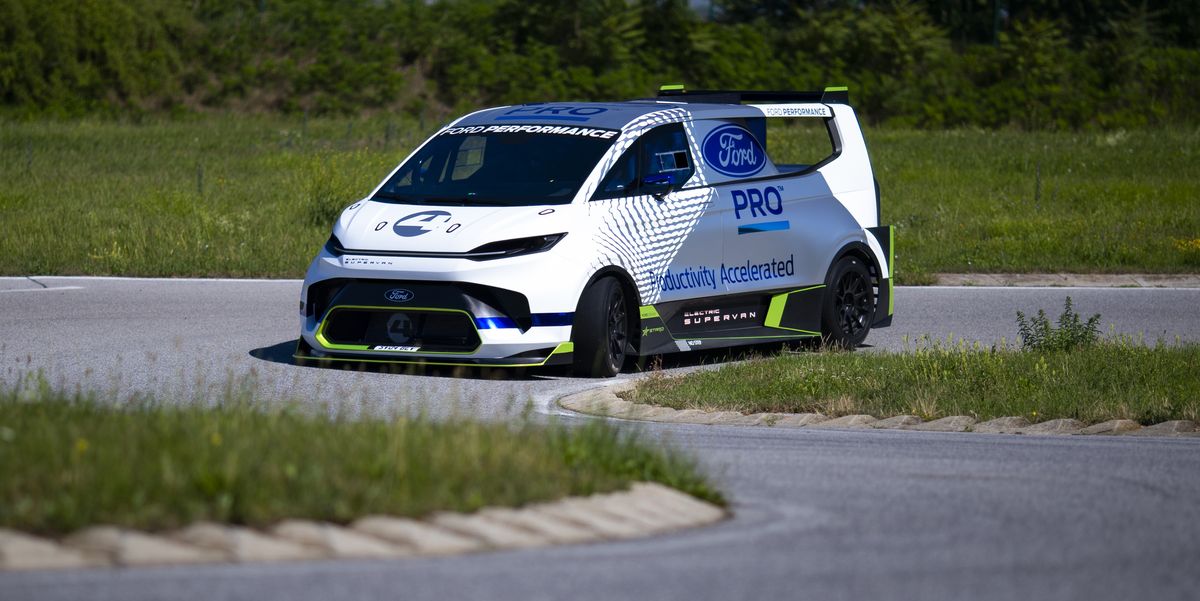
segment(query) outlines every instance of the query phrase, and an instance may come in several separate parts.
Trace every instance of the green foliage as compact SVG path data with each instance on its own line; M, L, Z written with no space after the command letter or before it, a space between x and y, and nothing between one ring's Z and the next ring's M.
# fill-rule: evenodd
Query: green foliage
M1196 122L1200 99L1193 91L1200 80L1200 17L1183 3L1161 0L1126 7L1121 0L1024 3L1007 18L996 18L994 2L890 1L722 2L707 15L697 14L682 0L533 0L416 2L405 0L208 0L186 4L125 0L47 3L37 0L0 0L0 111L19 116L168 113L174 115L217 110L325 115L383 111L437 119L481 106L553 99L618 99L651 95L659 83L680 81L704 88L814 89L829 84L849 84L856 107L873 122L916 127L975 126L1032 129L1118 128Z
M567 496L619 490L636 481L657 481L719 503L722 497L702 477L691 459L597 421L574 427L523 420L487 423L461 418L436 421L418 416L364 416L345 410L267 404L255 398L256 382L228 382L223 397L211 399L116 398L55 389L27 374L0 387L0 527L56 535L99 523L160 531L204 520L263 527L290 518L346 523L370 513L420 517L436 511L473 511L488 505L515 506Z
M1054 327L1047 317L1044 310L1040 309L1032 319L1027 319L1023 312L1017 311L1017 325L1023 348L1037 352L1060 352L1073 351L1093 346L1099 339L1099 322L1102 316L1095 314L1085 322L1081 321L1079 314L1074 311L1071 297L1067 295L1062 313L1057 320L1058 326Z

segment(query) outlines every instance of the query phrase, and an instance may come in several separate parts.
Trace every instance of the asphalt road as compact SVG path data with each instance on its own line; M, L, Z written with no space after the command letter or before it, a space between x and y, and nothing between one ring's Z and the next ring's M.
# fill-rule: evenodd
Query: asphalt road
M881 431L823 431L628 423L648 435L692 451L732 500L734 518L716 526L646 540L433 559L1 574L0 599L537 599L1196 599L1200 587L1200 439L1033 437ZM420 409L439 416L458 411L501 420L530 402L542 413L554 413L553 398L596 384L543 372L510 379L488 372L395 374L296 367L287 362L296 328L297 282L0 278L0 377L9 382L32 369L61 384L193 399L220 388L231 378L246 378L270 395L367 411ZM1100 312L1104 330L1200 342L1200 290L1142 289L904 288L897 290L897 324L868 338L875 349L903 349L906 338L955 336L988 344L1015 337L1014 312L1043 309L1055 317L1068 293L1084 315ZM721 358L713 355L667 362L669 370L693 369Z

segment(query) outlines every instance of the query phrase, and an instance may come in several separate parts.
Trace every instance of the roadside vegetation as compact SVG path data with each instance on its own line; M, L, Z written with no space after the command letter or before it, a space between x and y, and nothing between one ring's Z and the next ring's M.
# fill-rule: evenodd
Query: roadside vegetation
M879 353L828 351L798 353L730 365L717 370L678 376L652 376L624 395L626 400L681 409L731 410L745 412L821 413L833 417L863 413L882 418L911 414L929 420L954 415L969 415L981 421L1006 416L1020 416L1034 422L1068 417L1092 424L1112 419L1130 419L1146 425L1176 418L1200 421L1200 376L1200 344L1160 344L1149 346L1128 337L1099 338L1093 319L1082 320L1069 303L1054 324L1041 312L1023 323L1020 346L999 345L991 349L948 340L915 340L904 353Z
M344 523L370 513L420 517L434 511L471 511L486 506L514 506L563 497L624 489L632 481L656 481L719 504L723 498L700 475L690 459L595 420L579 427L537 423L530 417L511 423L490 423L461 418L437 421L420 417L370 417L305 410L298 406L268 406L256 400L248 387L230 386L225 396L204 405L149 398L121 401L90 394L52 389L34 375L0 385L0 527L54 536L99 523L154 530L167 529L203 520L263 527L289 517Z
M0 274L172 276L300 277L342 208L364 196L440 123L383 115L367 118L242 117L230 116L136 123L91 120L6 123L0 130L0 218L7 232L0 239ZM926 131L884 128L866 131L883 197L884 220L897 225L897 275L901 284L927 283L936 272L1193 272L1200 268L1200 181L1191 175L1200 169L1200 129L1105 132ZM800 130L771 133L789 151L803 139Z
M869 123L913 127L1015 127L1023 129L1128 128L1196 123L1200 110L1200 22L1192 2L1181 0L1024 0L1018 3L950 2L943 0L801 0L797 1L715 0L699 11L683 0L482 0L423 2L408 0L240 0L60 2L5 0L0 6L0 112L20 117L159 114L182 115L226 110L261 113L341 115L381 112L442 118L474 107L554 99L596 100L648 96L662 83L683 82L697 88L809 89L846 84Z

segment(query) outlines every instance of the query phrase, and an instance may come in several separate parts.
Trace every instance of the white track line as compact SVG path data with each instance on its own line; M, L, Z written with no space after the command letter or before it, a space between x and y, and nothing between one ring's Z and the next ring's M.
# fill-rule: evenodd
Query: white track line
M4 293L21 292L42 292L64 290L79 290L85 288L82 286L64 286L60 287L54 287L18 289L0 290L0 294Z

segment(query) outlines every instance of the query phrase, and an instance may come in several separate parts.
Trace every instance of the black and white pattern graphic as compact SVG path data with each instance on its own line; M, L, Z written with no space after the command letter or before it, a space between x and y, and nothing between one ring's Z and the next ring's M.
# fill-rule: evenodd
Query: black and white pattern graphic
M672 193L661 201L649 195L590 202L588 212L597 226L593 237L600 251L592 267L593 271L611 265L622 266L635 280L642 305L658 302L661 292L659 278L676 258L684 242L693 231L699 219L714 201L716 195L698 166L692 178L678 191ZM683 122L693 158L701 157L689 111L681 108L671 108L644 115L630 123L605 160L604 172L608 170L641 135L654 127L674 122ZM586 192L590 197L593 189Z

